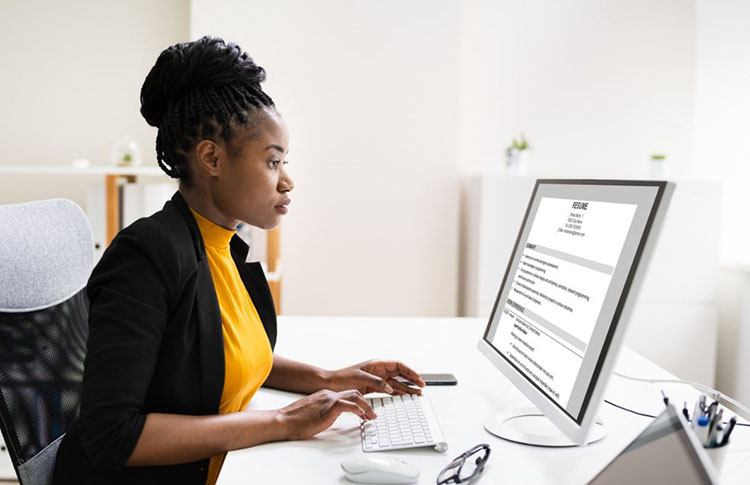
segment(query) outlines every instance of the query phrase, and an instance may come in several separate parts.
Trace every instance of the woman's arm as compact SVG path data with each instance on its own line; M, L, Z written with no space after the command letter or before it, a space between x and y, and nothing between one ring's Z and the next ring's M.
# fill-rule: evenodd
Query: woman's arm
M148 414L141 434L126 466L163 465L191 462L232 450L251 446L266 442L283 440L284 436L278 411L253 411L209 416L196 416L154 413Z
M333 371L326 370L274 354L273 367L263 386L294 392L311 393L323 389L339 391L347 389L357 389L363 394L374 392L382 392L390 394L421 394L420 390L405 385L397 381L394 377L401 377L420 387L425 385L418 373L400 362L375 360L364 362L345 368Z
M144 427L133 451L127 462L126 466L165 465L195 461L226 452L272 441L305 439L329 428L342 412L351 412L363 419L373 419L375 414L359 392L355 390L340 392L323 390L299 400L279 410L263 411L253 411L207 416L195 416L153 413L147 415Z
M308 394L327 388L327 384L330 379L330 372L314 366L293 360L274 354L272 368L270 373L263 386L293 392Z
M390 361L369 361L334 371L325 370L311 365L274 355L273 367L264 385L293 392L314 393L279 410L263 411L248 411L223 415L197 416L151 413L147 415L144 426L134 449L127 462L126 466L163 465L189 462L231 451L273 441L304 439L313 436L331 426L342 412L351 412L363 419L373 419L377 417L361 394L370 392L405 393L420 393L418 389L412 389L392 379L399 375L420 386L424 384L417 373L400 362Z

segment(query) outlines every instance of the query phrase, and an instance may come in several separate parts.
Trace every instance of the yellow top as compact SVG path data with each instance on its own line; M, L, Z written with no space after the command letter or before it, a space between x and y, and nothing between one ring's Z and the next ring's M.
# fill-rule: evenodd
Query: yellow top
M220 414L238 412L243 410L268 376L272 367L273 357L271 347L258 313L242 281L230 253L229 243L235 232L224 228L203 217L191 208L202 236L221 314L225 364L225 372L224 385L219 410ZM211 457L206 484L212 485L216 482L226 454Z

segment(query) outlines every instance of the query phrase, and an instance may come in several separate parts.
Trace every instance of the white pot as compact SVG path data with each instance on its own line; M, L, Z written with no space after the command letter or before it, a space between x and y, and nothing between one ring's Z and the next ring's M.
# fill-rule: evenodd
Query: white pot
M519 176L526 175L528 171L528 150L511 150L506 156L506 172L510 174Z
M648 164L648 178L656 180L662 180L666 179L666 160L650 160Z

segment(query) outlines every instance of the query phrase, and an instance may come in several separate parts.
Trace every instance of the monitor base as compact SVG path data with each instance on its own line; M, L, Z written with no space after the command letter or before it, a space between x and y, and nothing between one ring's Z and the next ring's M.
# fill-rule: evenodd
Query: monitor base
M579 446L569 439L547 418L536 408L531 407L513 409L494 414L487 419L484 424L485 429L494 435L507 440L523 444L550 447L564 447ZM591 429L588 444L601 440L607 433L604 423L597 419Z

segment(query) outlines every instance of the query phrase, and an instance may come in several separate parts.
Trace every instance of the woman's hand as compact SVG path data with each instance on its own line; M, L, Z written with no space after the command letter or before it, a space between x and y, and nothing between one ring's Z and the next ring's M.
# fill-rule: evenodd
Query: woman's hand
M377 416L358 390L352 389L340 392L328 390L322 390L297 401L279 410L278 415L279 421L284 431L283 435L289 440L296 440L309 438L330 427L342 412L352 412L364 420L373 419Z
M425 384L418 373L401 362L384 360L371 360L338 370L330 372L327 378L327 388L334 390L356 389L362 394L367 394L373 392L380 392L397 395L410 394L421 394L421 389L411 387L396 380L395 377L400 377L420 387L424 387Z

